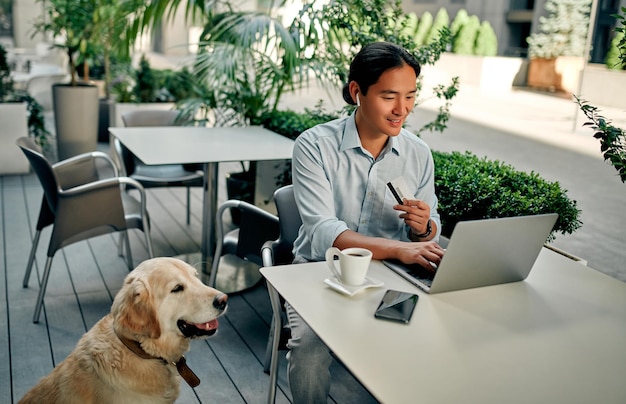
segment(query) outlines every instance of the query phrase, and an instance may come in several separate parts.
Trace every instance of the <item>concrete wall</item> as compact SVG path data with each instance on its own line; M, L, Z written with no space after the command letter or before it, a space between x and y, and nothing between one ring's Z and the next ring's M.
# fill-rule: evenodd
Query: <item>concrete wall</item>
M626 71L611 70L600 64L588 64L583 71L580 97L593 105L598 105L626 109L626 97L623 96L626 94Z
M433 79L446 82L453 77L459 77L459 81L461 85L469 85L478 87L482 90L491 92L508 91L514 86L521 86L525 85L528 61L524 58L510 57L487 57L463 55L459 55L451 53L443 53L441 57L435 64L430 74L439 76L437 77L426 77L427 73L424 73L426 79Z

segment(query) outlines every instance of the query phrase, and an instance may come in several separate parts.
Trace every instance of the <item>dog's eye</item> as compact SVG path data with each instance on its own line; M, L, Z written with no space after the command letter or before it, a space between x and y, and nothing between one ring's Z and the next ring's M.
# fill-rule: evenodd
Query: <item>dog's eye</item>
M181 284L177 284L171 291L171 293L176 293L184 291L184 286Z

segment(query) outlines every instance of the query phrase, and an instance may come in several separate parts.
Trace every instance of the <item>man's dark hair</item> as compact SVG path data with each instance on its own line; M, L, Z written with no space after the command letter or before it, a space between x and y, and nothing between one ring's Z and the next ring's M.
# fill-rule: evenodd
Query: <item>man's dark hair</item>
M369 87L377 82L382 74L389 69L398 68L407 65L413 68L418 78L421 68L418 62L410 53L400 46L387 42L376 42L364 46L354 58L350 66L348 81L343 88L343 98L349 104L356 105L349 92L349 83L354 80L359 86L361 92L366 96Z

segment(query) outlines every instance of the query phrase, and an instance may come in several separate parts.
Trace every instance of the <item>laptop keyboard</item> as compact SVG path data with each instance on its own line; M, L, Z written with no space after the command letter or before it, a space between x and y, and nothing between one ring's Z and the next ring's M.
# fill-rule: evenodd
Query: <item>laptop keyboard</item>
M418 280L425 285L429 287L431 286L435 274L434 269L427 269L417 264L405 264L398 261L390 260L390 261L400 265L405 271L409 275L413 278Z

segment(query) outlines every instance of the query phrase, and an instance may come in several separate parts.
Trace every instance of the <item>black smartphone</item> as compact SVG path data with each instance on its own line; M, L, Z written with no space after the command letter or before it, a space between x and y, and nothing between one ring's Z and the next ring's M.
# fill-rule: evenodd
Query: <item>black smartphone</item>
M375 317L378 318L405 323L408 323L412 315L418 300L418 295L411 293L403 292L395 290L387 290L375 312Z

